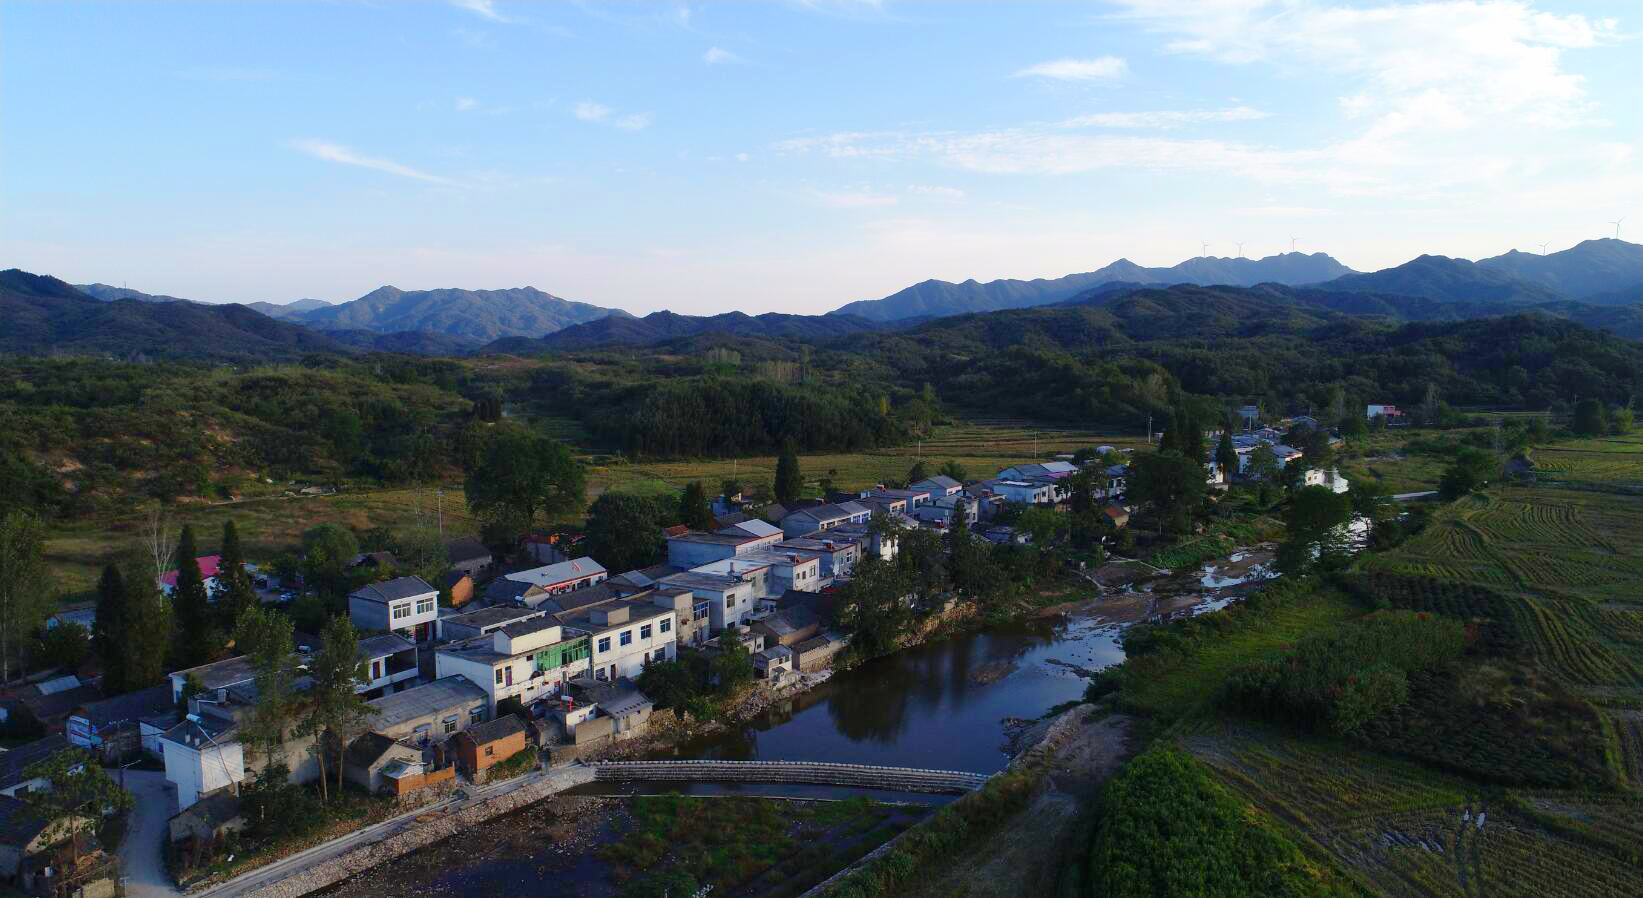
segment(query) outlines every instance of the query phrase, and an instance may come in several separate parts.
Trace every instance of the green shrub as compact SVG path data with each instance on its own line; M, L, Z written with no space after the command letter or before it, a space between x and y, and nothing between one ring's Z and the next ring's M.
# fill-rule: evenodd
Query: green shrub
M1233 796L1195 761L1178 751L1160 746L1135 758L1105 784L1089 864L1090 895L1106 898L1296 898L1353 894L1331 871L1312 862L1262 813Z

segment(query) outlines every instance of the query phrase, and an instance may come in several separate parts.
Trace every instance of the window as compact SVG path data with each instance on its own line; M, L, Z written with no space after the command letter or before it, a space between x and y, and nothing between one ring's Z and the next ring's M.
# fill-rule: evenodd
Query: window
M486 705L481 704L472 707L470 710L470 723L478 723L484 721L486 714Z
M485 755L490 756L494 756L494 746L488 745L485 748Z
M664 618L659 623L659 631L663 633L667 633L671 631L671 626L672 622L671 618Z
M391 615L393 620L399 620L407 618L411 616L411 603L407 602L391 606Z
M620 635L619 640L620 645L624 646L631 645L633 638L633 630L622 631Z
M710 608L708 602L702 602L694 604L692 616L694 620L702 620L708 618Z
M370 675L370 679L373 681L382 677L382 660L373 660L371 664Z
M504 675L502 668L495 669L495 683L500 686L503 682Z
M652 638L652 626L648 624L641 626L639 630L639 639L648 639Z
M444 718L442 722L443 733L448 735L456 731L458 722L458 718L455 714Z
M435 610L435 599L432 597L417 599L415 611L419 615L431 613Z
M609 637L606 637L599 639L597 648L600 653L610 652L611 648L611 641Z
M419 743L425 743L429 740L431 729L429 725L425 724L416 727L413 734L413 740Z

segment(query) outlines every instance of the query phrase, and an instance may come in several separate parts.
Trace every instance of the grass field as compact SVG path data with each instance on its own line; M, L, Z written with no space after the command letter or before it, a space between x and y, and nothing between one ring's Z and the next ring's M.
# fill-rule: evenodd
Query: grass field
M460 481L445 483L443 499L437 498L435 488L368 489L331 496L257 499L222 505L178 504L165 510L171 527L193 524L205 551L214 551L223 521L233 518L252 561L265 560L298 544L302 531L322 523L341 523L360 532L377 526L394 530L437 519L436 508L442 509L445 533L452 538L477 534L480 525L467 511ZM1100 444L1132 448L1145 445L1145 439L1062 428L1037 428L1021 422L998 421L941 426L921 445L848 453L801 455L801 469L813 490L823 477L842 489L864 488L887 478L903 478L913 463L922 458L932 467L955 460L974 477L991 476L1000 468ZM587 497L590 502L606 490L657 495L676 495L690 480L702 480L712 496L724 479L738 478L745 484L770 483L774 476L774 456L639 463L589 456ZM81 521L56 528L46 545L46 561L60 595L66 602L86 599L104 565L143 547L141 517ZM574 440L582 433L574 421L564 421L562 438ZM579 514L564 523L580 524Z

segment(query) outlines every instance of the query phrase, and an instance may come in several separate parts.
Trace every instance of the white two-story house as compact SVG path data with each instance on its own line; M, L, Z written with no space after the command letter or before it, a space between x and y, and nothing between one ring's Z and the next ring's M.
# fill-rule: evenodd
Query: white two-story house
M364 586L349 595L350 616L356 628L368 632L388 632L399 633L420 644L433 640L438 613L438 590L417 576L397 578Z

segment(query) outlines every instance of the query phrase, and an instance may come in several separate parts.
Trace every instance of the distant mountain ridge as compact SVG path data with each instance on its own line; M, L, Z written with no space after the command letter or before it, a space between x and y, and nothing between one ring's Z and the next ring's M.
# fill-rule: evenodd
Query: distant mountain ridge
M1006 279L981 283L972 279L962 283L928 280L881 299L851 302L828 314L850 314L877 321L890 321L926 315L940 316L1046 305L1066 300L1090 288L1114 282L1167 285L1180 284L1247 286L1263 283L1294 285L1324 281L1352 273L1351 269L1324 253L1289 253L1259 258L1197 257L1166 268L1147 268L1122 258L1098 270L1051 279L1020 280Z
M483 352L525 354L547 351L583 349L609 345L642 345L708 333L773 338L824 339L883 329L883 324L851 315L798 315L782 313L767 313L755 316L734 312L711 316L689 316L667 311L659 311L640 318L613 316L569 327L540 338L503 338L484 347Z
M407 291L386 285L355 300L290 316L294 320L322 329L360 329L378 332L422 331L484 343L504 337L541 337L569 326L612 316L631 317L627 312L564 299L531 287L491 290L442 289Z
M242 305L126 299L98 300L58 279L11 269L0 273L0 352L34 355L70 353L131 357L135 355L227 360L294 360L309 352L345 352L347 348L311 329L271 319Z
M267 302L256 302L245 304L250 308L276 319L297 317L304 313L332 306L334 304L327 301L313 298L303 298L283 304L279 304Z
M1466 260L1433 255L1423 255L1402 265L1370 273L1353 274L1316 284L1321 289L1342 292L1359 292L1411 296L1455 302L1484 302L1514 304L1530 304L1563 301L1571 297L1544 285L1519 278L1503 271Z
M193 302L191 300L165 295L153 295L123 287L119 287L98 283L80 285L73 285L76 290L96 300L108 302L123 299L129 299L145 302L159 303L182 302Z
M1584 241L1574 247L1545 255L1526 253L1513 250L1499 256L1478 260L1477 264L1556 290L1572 298L1580 299L1643 287L1643 246L1611 237Z

